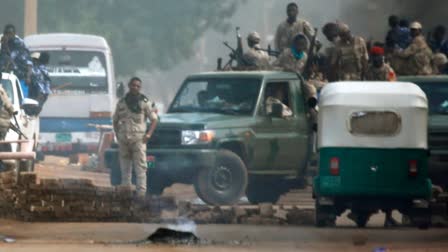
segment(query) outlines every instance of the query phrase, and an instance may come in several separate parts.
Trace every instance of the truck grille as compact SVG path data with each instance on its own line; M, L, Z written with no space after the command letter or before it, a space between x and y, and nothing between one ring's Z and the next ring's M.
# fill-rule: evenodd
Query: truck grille
M154 133L150 140L149 139L148 146L149 148L154 147L175 146L181 145L181 132L180 130L172 129L157 129Z
M430 149L441 149L448 150L448 132L430 132L429 135L428 140L428 144Z

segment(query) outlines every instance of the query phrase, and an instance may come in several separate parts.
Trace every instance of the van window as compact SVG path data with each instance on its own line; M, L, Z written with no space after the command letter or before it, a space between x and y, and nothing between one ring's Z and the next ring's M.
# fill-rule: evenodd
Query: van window
M390 136L398 134L401 129L401 117L397 113L389 111L360 111L351 114L349 126L350 133L354 135L382 136Z
M6 79L2 79L1 81L1 85L6 92L6 93L12 104L14 104L15 100L14 99L14 94L13 85L10 80Z

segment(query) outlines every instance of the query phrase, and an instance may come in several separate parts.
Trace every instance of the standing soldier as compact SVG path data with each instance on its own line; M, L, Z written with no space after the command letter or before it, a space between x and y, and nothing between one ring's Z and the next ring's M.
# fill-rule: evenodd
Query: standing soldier
M407 75L432 75L432 67L431 62L433 57L431 48L427 44L425 39L422 34L422 25L418 22L413 22L410 27L411 31L411 35L413 39L409 47L404 50L400 50L396 51L394 55L398 57L406 60L406 65L404 70L403 68L403 73Z
M370 64L366 73L366 80L373 81L396 81L396 75L393 69L389 65L385 63L385 56L384 58L385 50L381 47L376 46L371 48L370 52L371 58L371 64Z
M339 24L339 34L340 40L337 45L334 60L331 65L335 66L336 72L338 76L337 80L362 80L367 69L369 57L367 47L365 42L363 38L352 35L349 27L345 24Z
M337 79L337 74L333 65L331 65L332 62L336 62L335 58L336 58L336 47L340 39L339 36L339 25L336 23L328 23L323 26L322 31L325 36L327 39L331 44L325 51L325 59L326 57L325 63L326 63L322 69L325 74L325 77L331 82L336 81Z
M290 3L287 7L287 16L288 16L287 20L283 22L278 26L275 37L275 44L276 48L280 53L291 45L294 38L297 34L304 34L310 42L314 36L314 30L312 25L307 21L302 19L298 19L297 17L299 13L299 6L295 3Z
M146 173L147 169L146 156L146 148L147 142L151 137L157 125L158 118L153 103L149 101L147 97L140 93L142 82L139 78L135 77L130 80L128 85L129 91L124 98L120 99L117 105L113 118L113 126L119 145L121 173L122 179L121 184L124 186L131 186L132 164L134 164L136 177L136 182L137 196L144 197L146 193L147 182ZM147 131L147 119L151 120L151 126Z
M6 92L0 84L0 140L5 140L6 135L10 127L11 122L10 121L12 117L14 112L14 108L9 98L8 97ZM0 71L0 80L2 79L2 75Z
M3 36L1 40L0 63L0 70L4 72L14 71L14 74L19 78L22 88L24 96L28 98L28 93L29 85L31 85L32 62L29 51L26 47L24 41L16 35L16 31L14 26L10 24L5 26Z
M244 60L244 62L246 62L248 67L253 67L257 69L265 69L269 67L269 56L266 52L261 50L261 48L260 43L261 39L260 35L256 32L253 32L248 35L247 40L248 45L249 49L243 56Z

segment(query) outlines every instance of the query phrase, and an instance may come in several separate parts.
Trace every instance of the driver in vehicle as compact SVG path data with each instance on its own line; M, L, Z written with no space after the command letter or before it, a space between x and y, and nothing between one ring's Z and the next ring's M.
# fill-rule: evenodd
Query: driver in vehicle
M266 100L266 114L270 116L273 112L273 106L274 104L278 104L282 105L282 117L284 118L291 117L293 114L292 110L284 103L286 95L284 91L284 90L283 86L279 85L275 85L275 86L268 87L268 92L267 91L268 96ZM270 91L269 89L270 87L271 89Z

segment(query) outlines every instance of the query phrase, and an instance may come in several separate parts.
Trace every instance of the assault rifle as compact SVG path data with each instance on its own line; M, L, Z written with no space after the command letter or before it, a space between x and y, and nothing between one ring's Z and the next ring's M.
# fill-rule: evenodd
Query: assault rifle
M270 46L269 44L267 49L264 49L260 48L256 50L267 52L269 56L278 57L280 56L280 51L278 51L272 50L271 45Z
M244 59L243 54L243 48L242 39L240 33L239 34L240 27L236 27L237 48L235 49L231 46L230 46L228 42L223 42L224 45L232 51L229 55L230 59L223 68L225 69L232 66L233 62L236 61L237 63L237 67L245 66L249 65L247 61Z
M317 28L314 28L314 35L312 38L310 46L308 53L308 58L304 69L303 76L305 80L307 80L311 77L313 70L314 59L316 55L317 38L318 30Z
M22 137L26 140L28 140L28 139L25 135L21 130L17 120L16 116L18 112L14 112L16 113L13 113L13 116L15 123L14 125L11 121L10 124L10 129L15 132L21 137Z

